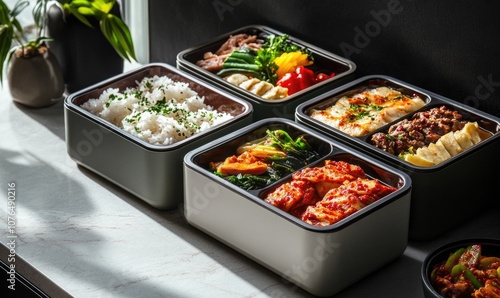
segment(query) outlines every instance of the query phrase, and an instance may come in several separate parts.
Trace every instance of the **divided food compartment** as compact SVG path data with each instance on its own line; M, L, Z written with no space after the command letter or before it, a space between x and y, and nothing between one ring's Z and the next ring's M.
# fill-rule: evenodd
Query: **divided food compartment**
M308 67L317 73L322 72L328 74L335 73L334 77L314 85L301 91L282 99L265 99L240 87L227 82L212 72L206 70L196 64L197 61L203 59L205 52L210 52L214 53L227 41L230 36L243 33L251 35L256 35L263 40L270 35L282 36L287 34L268 27L260 25L249 25L221 35L202 45L181 51L177 56L177 67L210 82L243 98L251 103L254 108L253 116L255 120L272 117L276 117L285 118L293 120L297 105L315 96L349 81L353 79L354 73L356 66L353 62L342 57L329 52L289 35L289 40L294 44L299 46L308 48L312 53L314 57L314 64Z
M268 118L256 122L249 126L189 152L184 159L184 215L190 224L243 254L311 293L318 296L331 296L398 257L405 251L408 239L409 210L411 198L411 180L408 175L375 160L364 154L326 137L304 126L287 119L279 118ZM370 178L377 179L384 184L398 188L394 192L329 226L318 226L310 224L268 203L264 199L268 192L291 179L291 175L285 176L269 186L248 191L214 174L210 168L210 162L223 160L229 156L234 155L238 146L265 136L268 129L272 130L281 129L289 133L293 139L303 135L313 149L320 154L320 159L304 167L321 166L327 160L343 161L360 166Z
M429 91L387 76L374 76L364 77L310 100L297 107L296 114L296 121L360 150L379 160L399 169L410 175L412 182L412 196L409 237L413 240L427 240L432 239L478 214L492 204L496 204L496 200L490 195L495 192L496 179L494 175L481 174L490 162L496 159L496 153L500 148L500 119ZM471 122L477 122L482 141L439 163L431 166L415 165L395 155L376 147L370 139L376 133L388 133L390 127L404 119L410 120L415 113L426 111L443 106L461 114L464 120ZM374 131L362 136L354 137L317 120L310 117L312 109L323 109L330 106L343 96L350 96L368 89L385 86L395 89L406 95L418 95L425 101L425 105L419 109L387 124Z
M214 87L170 65L158 63L152 63L119 75L69 95L65 100L64 106L67 152L74 161L128 191L154 207L160 209L171 209L177 207L183 200L182 176L182 160L186 152L210 141L251 123L252 106L248 103ZM204 96L204 102L219 111L227 112L235 117L227 121L171 145L153 145L127 132L121 128L86 110L80 106L91 99L97 98L106 90L110 88L117 88L122 92L127 88L137 87L137 82L154 76L166 76L175 81L188 83L190 88L197 92L199 96Z

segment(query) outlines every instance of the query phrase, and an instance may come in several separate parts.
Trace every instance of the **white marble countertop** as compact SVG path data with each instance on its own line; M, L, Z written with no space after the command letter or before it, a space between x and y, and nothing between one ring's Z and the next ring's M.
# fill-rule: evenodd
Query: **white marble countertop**
M4 245L10 241L7 222L7 199L8 183L15 183L15 253L73 297L310 297L308 293L290 284L277 275L189 225L184 218L181 208L169 211L158 211L137 198L81 167L69 158L66 149L62 100L49 108L33 109L14 104L5 83L0 98L0 178L3 196L0 217L2 224L1 241ZM340 293L338 297L363 297L369 293L374 297L401 297L403 288L405 297L423 297L420 279L420 266L427 252L451 240L473 236L500 238L500 219L496 208L433 241L410 243L403 256ZM57 296L57 286L46 290Z

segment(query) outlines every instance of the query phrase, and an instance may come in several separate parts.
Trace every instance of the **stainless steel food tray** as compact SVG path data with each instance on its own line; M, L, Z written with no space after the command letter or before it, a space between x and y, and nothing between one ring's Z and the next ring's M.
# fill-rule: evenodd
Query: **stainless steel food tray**
M315 295L322 296L331 296L401 255L406 248L408 237L409 209L411 198L411 180L409 176L343 144L327 138L311 129L287 119L279 118L268 118L213 141L186 154L184 161L184 215L189 223L280 275L284 279L290 281ZM265 202L262 196L268 190L286 181L289 177L285 177L280 181L263 189L247 191L217 176L208 169L210 161L222 158L234 151L240 144L264 136L266 129L283 129L293 136L306 135L309 144L323 155L319 163L326 159L341 160L359 165L371 176L389 185L397 187L396 191L350 216L330 226L322 227L311 225Z
M159 63L152 63L109 79L69 95L64 102L64 107L67 150L70 157L80 165L96 173L128 191L158 209L169 209L177 207L183 200L182 161L185 153L210 141L251 123L252 105L230 94L216 88L170 65ZM98 98L101 93L109 88L118 88L122 90L128 87L136 87L136 82L146 77L151 77L156 75L161 76L165 75L176 81L186 82L201 96L205 96L205 103L220 111L226 111L236 116L230 120L191 137L170 145L153 145L146 142L82 108L82 104L92 98Z
M292 36L288 39L298 45L310 49L315 57L314 69L318 71L335 72L336 76L328 80L314 85L306 89L296 93L286 98L277 100L266 100L237 86L231 84L214 74L196 65L196 61L202 59L204 53L208 51L214 52L227 40L229 36L241 33L245 33L259 36L260 38L264 38L269 35L283 36L285 33L279 31L262 25L249 25L221 35L202 45L181 51L177 56L177 67L213 84L218 86L250 102L254 108L253 119L257 120L270 117L276 117L285 118L293 120L297 105L313 97L353 79L354 73L356 66L354 62L305 42Z
M362 151L379 160L407 173L412 179L412 196L409 238L415 240L430 240L478 214L496 201L491 194L496 192L497 179L495 175L482 174L495 158L500 149L500 119L486 113L444 97L435 93L388 76L378 75L370 75L358 79L303 103L296 108L296 121L337 140ZM464 116L463 120L476 121L485 132L492 133L490 137L469 149L435 166L423 167L414 165L378 148L371 144L369 140L374 133L381 132L386 132L391 125L405 118L409 118L415 113L443 105L459 112ZM309 112L314 108L320 109L330 105L344 95L351 95L364 89L385 86L395 88L406 94L418 94L426 101L426 105L421 109L384 126L373 132L361 137L353 137L310 117Z

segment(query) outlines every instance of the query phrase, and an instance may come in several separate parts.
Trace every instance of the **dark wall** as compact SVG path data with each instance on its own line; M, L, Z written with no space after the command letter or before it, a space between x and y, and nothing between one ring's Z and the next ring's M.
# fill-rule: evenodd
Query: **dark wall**
M150 18L150 61L175 65L176 55L182 50L202 44L217 36L246 25L257 24L269 26L351 60L357 64L356 76L379 74L391 76L500 117L500 16L500 1L481 1L449 0L439 1L383 0L368 1L356 0L345 1L319 0L210 0L149 0Z

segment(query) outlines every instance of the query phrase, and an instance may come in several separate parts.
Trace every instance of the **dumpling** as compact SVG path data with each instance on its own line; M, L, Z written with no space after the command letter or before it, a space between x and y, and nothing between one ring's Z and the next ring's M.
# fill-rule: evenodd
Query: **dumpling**
M457 142L462 148L463 149L467 149L473 146L474 144L469 136L470 135L461 130L459 131L455 131L454 133L454 137Z
M476 122L468 122L460 131L450 132L440 137L436 143L432 143L425 147L418 148L415 154L408 154L404 156L405 160L413 164L420 166L429 166L436 165L458 154L480 142L484 139L483 138L481 130Z
M435 164L438 164L452 157L450 154L442 144L437 142L438 143L432 143L428 145L429 150L435 154Z
M463 127L462 131L468 134L469 134L470 137L473 144L476 144L480 142L481 140L481 139L478 133L479 128L477 122L469 122Z
M437 155L427 147L421 147L423 148L418 148L415 155L419 156L419 157L428 161L432 163L433 165L436 164L439 159Z
M454 156L458 154L464 150L458 143L454 136L454 135L453 131L442 136L437 142L437 143L441 143L447 150L450 154L452 156Z
M405 156L405 160L410 163L415 165L425 167L432 166L435 164L430 161L417 155L413 154L408 154L406 155Z

